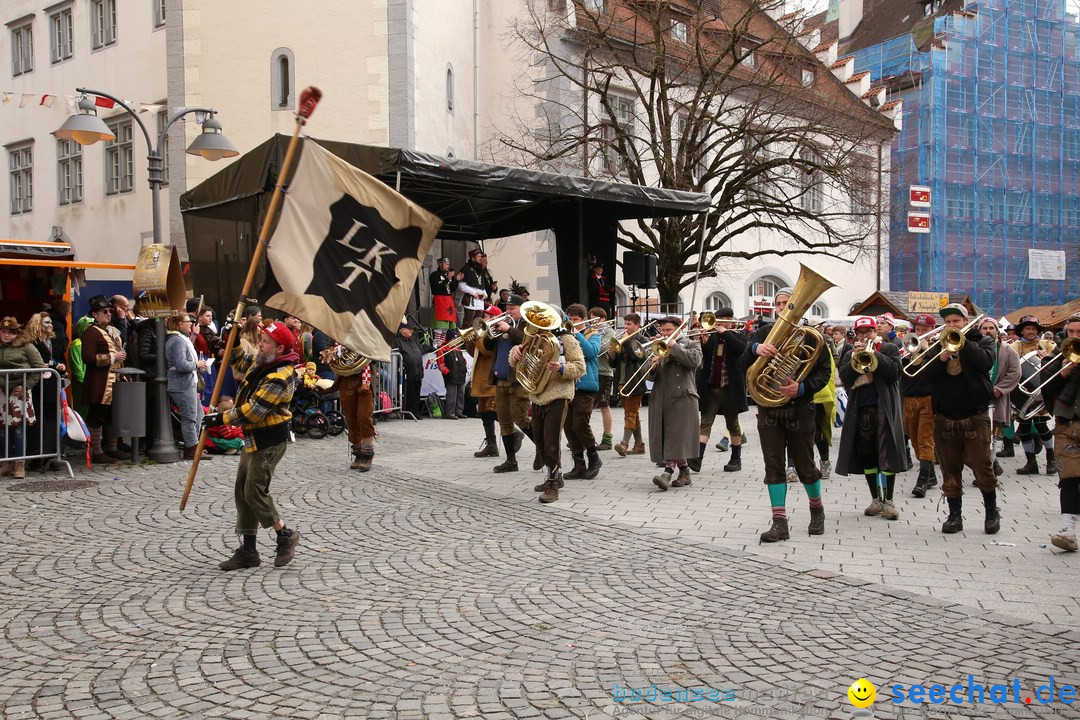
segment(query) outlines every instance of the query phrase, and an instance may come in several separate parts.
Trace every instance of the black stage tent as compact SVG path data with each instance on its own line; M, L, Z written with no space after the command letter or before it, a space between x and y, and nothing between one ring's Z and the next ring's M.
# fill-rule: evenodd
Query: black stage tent
M603 261L612 276L615 265L616 227L619 220L692 214L706 211L711 203L709 195L610 182L441 157L409 150L320 140L313 140L346 161L381 180L444 220L439 239L477 242L550 228L555 232L562 304L585 298L584 258L593 254ZM194 283L209 303L220 308L230 308L238 296L290 137L279 133L183 195L180 202ZM492 268L498 277L507 274L507 268ZM255 287L261 287L265 269L261 269Z

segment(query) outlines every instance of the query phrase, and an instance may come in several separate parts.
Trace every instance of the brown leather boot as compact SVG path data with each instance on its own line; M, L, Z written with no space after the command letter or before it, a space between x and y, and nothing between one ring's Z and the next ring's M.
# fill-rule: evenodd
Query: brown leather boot
M25 479L25 460L18 460L14 462L13 475L14 479Z
M0 465L0 477L9 476L13 474L14 470L14 466L12 462L2 462Z
M557 501L559 496L559 480L561 480L561 474L557 474L555 478L551 479L545 484L546 486L544 491L538 499L542 503L551 503Z
M637 443L629 453L632 455L645 454L645 446L643 442L641 443Z

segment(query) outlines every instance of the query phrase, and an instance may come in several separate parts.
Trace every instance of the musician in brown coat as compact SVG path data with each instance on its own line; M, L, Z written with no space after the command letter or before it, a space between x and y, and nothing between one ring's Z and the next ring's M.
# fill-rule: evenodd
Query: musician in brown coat
M492 380L492 367L494 355L484 342L470 341L466 346L467 351L473 353L473 366L470 395L477 399L477 411L481 419L485 433L485 439L480 449L474 453L474 457L499 457L498 442L495 431L497 416L495 401L496 387ZM490 306L485 313L491 318L501 313L496 306Z
M90 299L90 311L94 321L82 334L82 357L86 370L83 388L84 402L90 407L86 420L91 442L92 462L107 463L126 457L117 449L117 438L110 433L102 449L103 427L111 423L111 410L113 385L116 379L116 370L123 366L126 355L118 330L110 325L111 305L107 297L100 295Z

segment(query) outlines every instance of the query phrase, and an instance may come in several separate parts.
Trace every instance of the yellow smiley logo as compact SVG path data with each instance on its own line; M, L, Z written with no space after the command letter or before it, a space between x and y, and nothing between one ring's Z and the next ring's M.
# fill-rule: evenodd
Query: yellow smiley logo
M876 697L876 690L875 686L864 678L860 678L848 688L848 697L853 706L860 708L866 708L873 704Z

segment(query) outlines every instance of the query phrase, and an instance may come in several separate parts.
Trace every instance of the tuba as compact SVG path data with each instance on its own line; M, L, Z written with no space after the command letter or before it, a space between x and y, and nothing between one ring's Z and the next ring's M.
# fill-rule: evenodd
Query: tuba
M524 389L531 394L538 394L543 392L551 378L551 374L547 367L548 362L552 361L559 356L560 350L559 342L554 338L553 331L561 327L561 316L550 306L540 301L528 301L520 307L521 316L526 324L525 329L525 339L521 345L522 355L516 366L516 377Z
M813 328L797 324L821 294L836 284L804 265L800 263L801 271L786 308L777 319L764 342L776 346L778 351L775 358L758 357L747 371L747 385L749 393L757 405L764 407L779 407L790 401L776 389L790 379L801 383L812 369L824 347L824 339L821 333Z
M372 360L341 345L335 345L320 352L320 359L329 366L335 374L342 377L354 375L361 372Z

